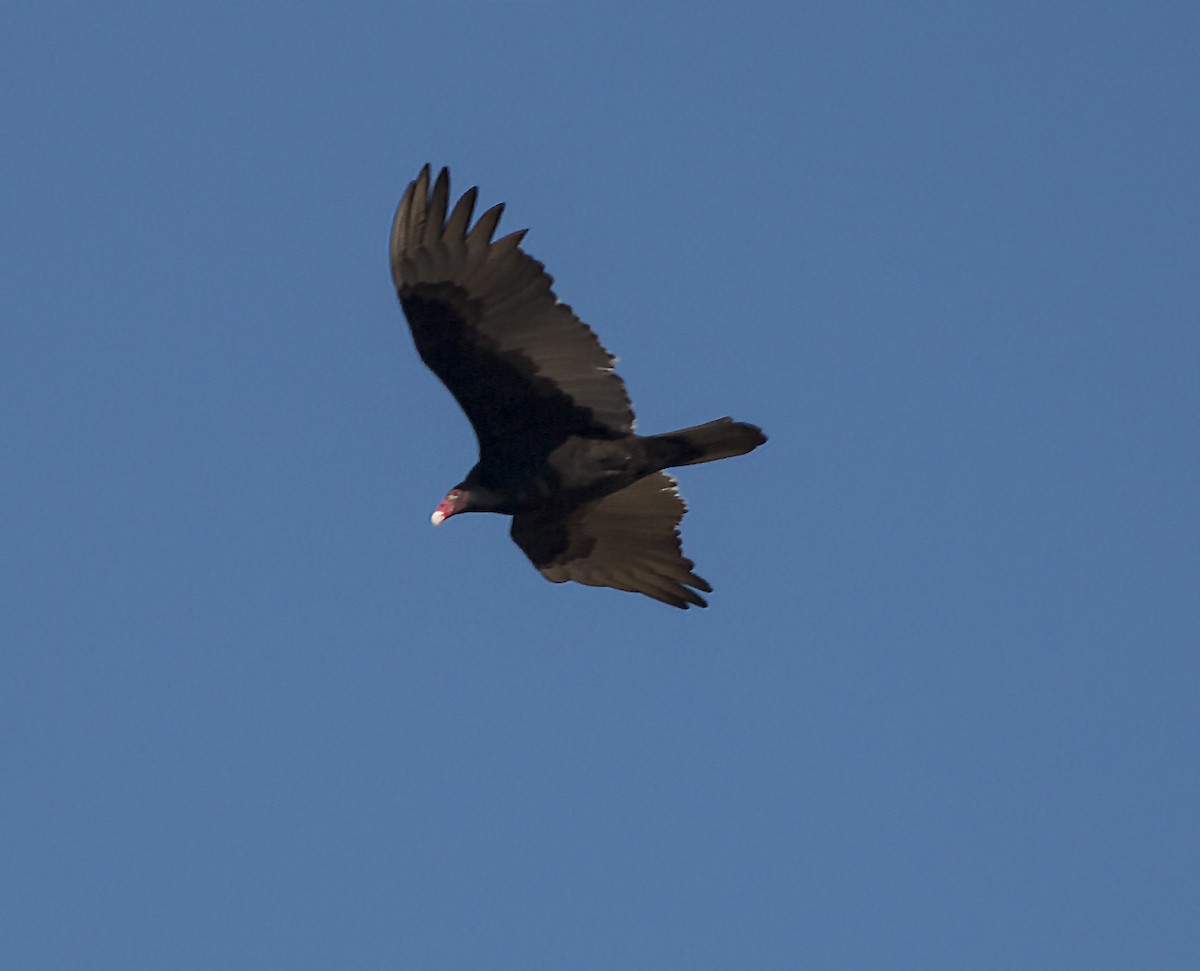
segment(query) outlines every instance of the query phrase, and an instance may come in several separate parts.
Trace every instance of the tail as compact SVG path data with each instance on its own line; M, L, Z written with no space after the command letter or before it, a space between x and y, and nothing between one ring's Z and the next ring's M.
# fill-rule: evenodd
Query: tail
M700 425L649 437L650 453L660 463L659 468L667 468L708 462L746 454L766 442L767 438L759 428L751 424L733 421L729 416Z

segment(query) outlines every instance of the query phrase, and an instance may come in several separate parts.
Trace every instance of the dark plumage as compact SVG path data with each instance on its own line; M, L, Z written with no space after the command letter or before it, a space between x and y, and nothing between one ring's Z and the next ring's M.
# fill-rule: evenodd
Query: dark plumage
M393 225L390 249L392 276L420 356L452 393L474 427L479 445L479 462L441 502L432 517L434 524L460 512L495 512L513 516L511 537L546 578L637 592L677 607L707 606L697 590L712 592L681 552L678 527L686 507L664 469L746 454L767 440L759 428L727 418L670 433L645 437L634 434L634 415L623 382L613 370L614 359L567 305L558 301L542 264L520 249L525 230L492 241L504 205L492 207L470 226L478 190L470 188L449 211L449 171L443 168L431 187L428 164L402 196Z

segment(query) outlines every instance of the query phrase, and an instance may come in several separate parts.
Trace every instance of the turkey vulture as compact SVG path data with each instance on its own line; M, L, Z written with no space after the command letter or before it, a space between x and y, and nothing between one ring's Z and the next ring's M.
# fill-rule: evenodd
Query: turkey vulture
M430 518L435 525L460 512L494 512L513 516L511 536L545 578L636 592L677 607L708 606L697 591L713 590L682 554L678 528L686 507L666 469L746 454L767 440L759 428L727 417L678 431L645 437L635 434L631 403L610 355L592 332L554 293L543 265L519 248L526 230L492 241L504 204L489 209L470 227L478 189L467 190L450 211L449 171L444 167L432 183L428 164L406 190L395 214L390 243L391 273L420 357L453 394L475 430L480 451L477 465L444 498Z

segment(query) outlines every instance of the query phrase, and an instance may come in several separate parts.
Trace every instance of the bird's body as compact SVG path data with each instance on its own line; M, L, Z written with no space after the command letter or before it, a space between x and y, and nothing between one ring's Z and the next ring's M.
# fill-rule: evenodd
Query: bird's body
M392 276L420 356L455 396L474 428L479 442L479 461L432 515L435 524L460 512L494 512L513 516L512 537L547 579L627 589L679 607L707 605L694 589L712 591L681 552L677 527L685 509L664 469L744 454L766 441L758 427L726 418L663 435L635 435L632 407L612 357L565 303L558 302L542 265L518 248L524 231L491 241L503 207L495 206L469 227L477 190L471 188L449 212L449 175L444 168L431 187L428 165L403 195L394 222L391 243Z

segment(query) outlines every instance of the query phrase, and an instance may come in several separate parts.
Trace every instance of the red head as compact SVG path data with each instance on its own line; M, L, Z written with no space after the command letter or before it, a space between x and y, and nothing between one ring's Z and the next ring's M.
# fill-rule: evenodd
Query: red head
M444 520L460 512L465 511L468 505L469 493L461 488L455 488L440 502L431 517L432 524L436 526L441 524Z

